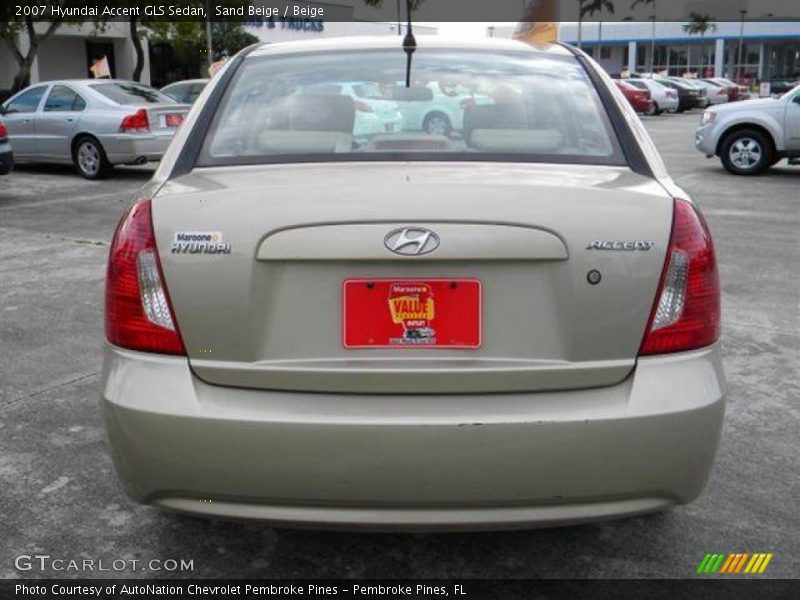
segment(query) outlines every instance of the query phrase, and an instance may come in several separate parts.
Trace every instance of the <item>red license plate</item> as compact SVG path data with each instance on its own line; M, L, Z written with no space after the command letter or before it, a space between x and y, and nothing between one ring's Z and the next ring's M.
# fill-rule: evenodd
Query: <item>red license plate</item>
M345 348L477 348L481 346L481 282L473 279L349 279L343 283L343 344Z

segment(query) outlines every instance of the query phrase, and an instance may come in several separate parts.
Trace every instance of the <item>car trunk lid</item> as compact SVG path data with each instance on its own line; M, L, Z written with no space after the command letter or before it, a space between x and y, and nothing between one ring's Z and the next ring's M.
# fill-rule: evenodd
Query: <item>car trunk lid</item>
M164 184L153 204L154 225L164 273L192 369L198 377L215 384L270 389L365 393L449 393L533 391L610 385L625 378L633 367L657 289L670 233L673 200L658 183L622 167L578 165L455 163L344 163L203 168ZM457 333L478 320L479 344L458 333L448 339L458 344L348 347L346 315L369 334L371 318L390 319L393 284L427 285L436 295L436 317L424 326L435 331L446 318L454 321ZM435 232L440 247L419 256L390 251L391 233L410 227ZM478 290L478 306L464 295L448 298L441 282ZM366 304L361 313L347 306L346 282L354 282ZM405 325L397 322L396 337L402 337Z

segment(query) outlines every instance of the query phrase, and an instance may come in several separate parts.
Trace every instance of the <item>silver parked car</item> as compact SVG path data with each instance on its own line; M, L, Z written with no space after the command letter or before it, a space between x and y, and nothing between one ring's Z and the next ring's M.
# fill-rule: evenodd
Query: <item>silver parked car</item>
M464 43L419 37L411 63L395 38L361 38L261 44L238 54L215 76L176 136L154 177L123 216L110 248L106 294L106 344L100 396L117 473L131 497L146 504L197 514L344 528L502 528L577 522L664 510L698 497L709 475L723 424L724 386L719 347L719 284L713 243L697 206L672 182L640 121L603 69L576 48L495 39ZM380 83L396 103L433 101L413 87L455 69L495 102L463 104L463 137L410 129L372 133L366 142L354 139L355 99L342 94L296 94L295 89L357 81Z
M709 157L718 156L726 170L737 175L753 175L761 173L785 157L792 159L800 157L800 85L779 98L752 99L713 107L705 111L695 135L695 148Z
M8 99L0 110L7 126L17 162L42 162L73 163L81 175L89 179L99 179L108 175L115 164L136 164L160 160L188 110L188 105L178 103L153 88L139 83L119 80L61 80L32 85Z
M177 102L191 104L198 98L210 80L211 79L197 79L183 80L169 84L161 88L160 91L170 97Z

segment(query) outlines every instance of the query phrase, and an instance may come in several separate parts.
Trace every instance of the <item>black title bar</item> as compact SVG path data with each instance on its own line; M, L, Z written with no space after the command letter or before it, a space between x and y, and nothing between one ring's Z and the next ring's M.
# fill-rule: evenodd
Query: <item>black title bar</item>
M1 0L0 5L0 22L22 23L26 20L39 21L127 21L133 18L143 21L231 21L246 22L256 20L319 19L330 21L353 21L394 22L406 19L406 0L337 0L310 2L298 0ZM730 0L726 2L699 2L695 0L673 0L658 2L619 0L610 3L572 0L412 0L414 22L575 22L579 20L590 22L640 21L690 21L694 17L706 17L712 21L800 21L800 3L796 0L771 0L767 13L761 0Z

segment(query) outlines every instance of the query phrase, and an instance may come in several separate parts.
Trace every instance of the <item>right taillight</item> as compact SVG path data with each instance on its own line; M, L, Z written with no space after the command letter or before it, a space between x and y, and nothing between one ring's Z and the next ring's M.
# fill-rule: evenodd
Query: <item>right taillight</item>
M720 293L718 272L713 243L705 221L691 203L681 199L675 199L672 232L659 287L639 355L648 355L686 351L710 345L718 339L720 326Z
M106 337L110 343L128 349L169 354L186 354L176 323L161 268L152 225L150 200L143 200L134 204L124 215L117 228L110 248L106 282L106 302L105 321Z
M120 131L126 133L145 133L150 131L148 115L146 109L140 109L133 114L124 117L120 125Z
M5 125L1 122L0 123L0 140L4 140L7 136L7 129Z

